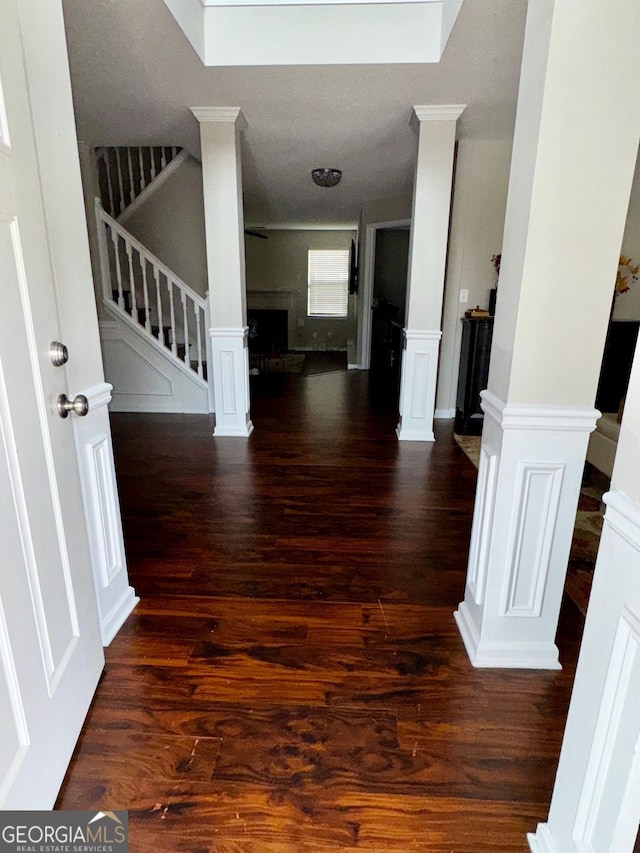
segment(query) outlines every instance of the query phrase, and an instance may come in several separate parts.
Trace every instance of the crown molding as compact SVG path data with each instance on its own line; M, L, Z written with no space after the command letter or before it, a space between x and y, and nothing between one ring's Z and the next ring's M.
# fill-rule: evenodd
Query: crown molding
M466 108L466 105L416 105L413 107L415 115L420 122L425 121L432 121L457 120L462 114Z
M191 112L200 123L212 122L225 123L234 123L240 129L246 129L247 123L240 107L190 107Z

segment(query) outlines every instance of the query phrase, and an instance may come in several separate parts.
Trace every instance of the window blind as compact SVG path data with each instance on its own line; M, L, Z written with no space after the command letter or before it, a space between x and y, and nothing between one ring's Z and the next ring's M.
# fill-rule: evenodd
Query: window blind
M308 250L308 316L346 317L348 312L349 254L349 249L340 250Z

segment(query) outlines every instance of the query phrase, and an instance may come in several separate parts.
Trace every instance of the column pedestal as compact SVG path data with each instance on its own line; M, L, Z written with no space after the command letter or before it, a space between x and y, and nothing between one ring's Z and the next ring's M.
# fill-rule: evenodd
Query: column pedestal
M465 598L454 614L471 661L475 667L560 668L555 636L589 433L593 430L598 413L595 409L563 408L504 404L488 391L482 392L482 406L486 416L481 451Z
M396 432L399 440L434 442L433 424L439 347L441 330L427 331L418 331L404 330L405 342L401 369L400 418Z
M248 437L254 429L249 416L249 390L248 327L243 328L209 328L212 358L212 375L215 406L215 421L214 436L227 436Z
M613 491L604 497L607 507L577 672L548 822L539 825L536 833L528 836L530 849L536 853L582 853L586 851L632 851L637 837L640 806L640 504L621 492Z
M108 405L111 399L112 386L108 382L80 390L89 401L89 410L86 417L72 419L88 533L95 591L103 645L108 646L139 600L129 583L124 544L109 420Z

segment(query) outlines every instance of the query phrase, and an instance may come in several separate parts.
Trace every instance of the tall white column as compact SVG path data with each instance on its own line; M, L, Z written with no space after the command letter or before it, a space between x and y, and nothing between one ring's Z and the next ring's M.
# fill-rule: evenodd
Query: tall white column
M600 0L529 0L488 390L484 395L485 420L465 598L455 616L472 663L477 666L559 668L555 636L588 437L598 415L593 406L640 133L640 103L636 97L640 76L640 5L623 0L602 4Z
M400 413L397 435L400 440L434 441L433 424L446 259L457 121L465 106L453 105L435 106L415 106L414 110L419 124L419 139L414 188L407 291L407 306L404 337L404 351L401 370Z
M212 325L209 329L211 360L208 373L213 386L215 417L214 436L248 436L254 428L250 419L248 333L246 322L246 295L240 133L246 124L239 108L198 107L191 110L200 123L202 157L210 316Z
M605 497L607 507L583 639L548 822L539 825L536 834L528 836L531 849L540 853L609 853L631 853L637 836L640 817L640 350L637 350L627 397L610 492Z

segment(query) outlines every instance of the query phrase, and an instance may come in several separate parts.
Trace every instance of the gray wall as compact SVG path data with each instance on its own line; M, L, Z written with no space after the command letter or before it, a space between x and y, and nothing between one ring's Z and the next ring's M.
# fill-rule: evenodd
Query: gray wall
M207 275L202 174L201 164L190 156L125 223L124 227L189 286L199 294L204 295L208 288Z
M266 240L247 235L245 240L246 258L247 308L287 308L289 312L289 348L307 350L346 350L353 347L356 333L355 324L354 297L349 297L349 313L346 319L307 318L307 258L309 249L348 249L357 236L356 231L268 230Z

